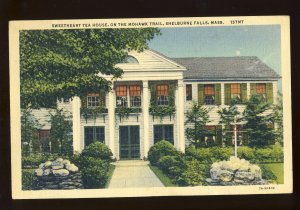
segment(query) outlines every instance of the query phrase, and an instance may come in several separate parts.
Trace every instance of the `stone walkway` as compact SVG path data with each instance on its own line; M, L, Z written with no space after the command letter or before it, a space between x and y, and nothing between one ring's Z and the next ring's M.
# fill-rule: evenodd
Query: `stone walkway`
M125 160L121 161L118 161L115 163L116 167L113 174L112 178L109 184L109 188L128 188L149 187L164 187L164 186L148 166L149 162L148 161L138 160Z

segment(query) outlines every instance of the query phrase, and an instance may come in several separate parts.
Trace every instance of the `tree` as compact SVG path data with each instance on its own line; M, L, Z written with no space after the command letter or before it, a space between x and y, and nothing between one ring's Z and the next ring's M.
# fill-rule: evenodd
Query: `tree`
M48 107L55 107L58 98L71 98L74 96L82 97L88 93L103 90L108 91L111 86L111 82L98 75L99 73L117 78L122 75L122 70L114 65L123 61L131 50L143 51L147 47L148 41L152 39L160 33L158 29L152 28L145 28L141 29L83 29L51 30L24 30L20 32L20 56L21 90L21 107L29 107L33 108Z
M49 122L51 123L51 129L49 137L51 144L51 152L53 153L68 154L72 153L72 140L70 135L72 131L72 125L71 116L67 116L63 111L62 109L56 109L53 115L50 111L50 118Z
M26 155L24 156L30 155L33 146L34 151L35 150L39 150L39 144L38 139L39 141L38 135L38 131L41 126L41 124L36 120L32 114L30 109L22 109L21 122L21 138L22 146L21 144L22 155Z
M271 112L266 112L272 108L271 104L266 102L263 98L255 94L250 99L247 103L244 111L244 115L246 123L243 128L247 131L247 140L249 146L258 147L262 147L274 144L275 142L275 133L273 124L274 122L274 114Z
M282 145L283 145L283 108L282 97L282 93L280 92L278 92L277 104L275 105L274 110L274 119L277 126L276 127L276 141Z
M237 103L239 102L236 100L231 100L230 106L228 107L222 108L222 109L218 111L218 113L220 116L220 123L224 125L225 127L223 131L222 140L225 145L232 145L232 135L234 134L233 131L232 126L233 124L241 122L243 120L243 116L241 116L241 114L238 110Z
M206 124L210 122L209 118L209 114L208 114L210 110L194 102L193 101L192 109L187 112L186 114L186 118L187 118L185 123L187 126L185 130L186 135L191 144L193 144L197 147L204 146L205 144L205 136L211 135L212 131L206 129Z

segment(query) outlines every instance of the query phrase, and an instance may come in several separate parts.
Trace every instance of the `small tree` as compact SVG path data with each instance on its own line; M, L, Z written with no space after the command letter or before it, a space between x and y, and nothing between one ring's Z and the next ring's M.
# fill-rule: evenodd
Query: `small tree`
M71 117L67 116L66 116L62 109L56 109L54 114L50 113L50 117L51 129L49 138L51 143L51 152L55 153L68 154L72 153L72 141L70 137L70 133L72 132L72 123L69 118Z
M222 133L222 144L223 142L226 146L231 145L232 145L232 139L233 131L231 126L235 123L238 123L242 121L243 120L243 116L240 115L242 114L238 111L238 107L236 106L238 101L234 100L232 100L229 107L222 108L222 109L218 111L218 113L220 116L220 123L224 125L225 127Z
M283 145L283 110L282 97L282 93L280 92L278 92L278 95L277 104L274 108L274 119L277 126L276 129L276 142L281 143L279 144Z
M204 146L205 144L205 136L212 135L212 131L208 130L205 128L206 124L210 122L209 118L209 114L208 114L210 110L194 102L193 101L192 109L186 113L186 117L187 119L185 123L186 125L190 125L185 130L186 135L191 144L193 144L197 147Z
M32 147L33 146L35 150L38 150L39 149L38 134L38 130L41 126L41 125L34 117L31 112L31 109L22 109L21 112L22 112L21 121L21 138L22 146L21 144L22 155L30 155Z
M275 132L273 127L274 119L274 113L267 114L266 111L271 109L272 105L269 103L267 103L261 96L254 94L247 103L244 113L246 123L243 129L247 131L247 140L249 146L258 147L262 147L274 144L275 142Z

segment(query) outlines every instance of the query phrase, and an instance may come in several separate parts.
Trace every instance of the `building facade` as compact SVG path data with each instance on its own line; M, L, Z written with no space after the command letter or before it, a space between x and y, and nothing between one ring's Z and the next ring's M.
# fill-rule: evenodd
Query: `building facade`
M169 58L152 50L146 50L140 53L132 52L124 62L116 65L125 71L121 78L112 81L112 91L106 93L101 91L94 93L88 93L86 97L80 99L76 97L71 100L61 100L58 104L58 108L62 108L72 114L73 126L73 150L80 152L89 144L94 141L100 141L104 143L110 148L117 159L141 159L146 158L150 147L158 141L163 139L169 141L179 150L183 152L189 143L185 135L186 119L185 114L191 107L194 102L210 108L209 116L210 120L206 128L215 131L216 135L205 139L215 141L219 138L217 133L221 128L218 110L229 105L231 100L236 99L241 102L238 106L239 111L243 111L245 107L244 103L254 94L260 94L266 101L276 104L277 94L277 84L280 76L256 57L245 57L241 56L235 57L193 58ZM35 110L33 115L42 120L47 115L41 110ZM41 130L41 135L45 136L45 133L50 132L51 126L46 124ZM113 78L102 75L98 75L109 80Z

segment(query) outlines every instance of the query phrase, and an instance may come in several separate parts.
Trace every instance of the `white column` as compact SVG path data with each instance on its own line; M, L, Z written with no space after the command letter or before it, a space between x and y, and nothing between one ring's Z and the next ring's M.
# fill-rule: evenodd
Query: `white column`
M108 93L108 110L109 132L109 147L111 150L113 154L113 157L116 157L115 148L115 113L114 109L115 109L114 91L113 90Z
M221 83L221 105L225 105L225 96L224 91L225 93L224 88L224 83Z
M185 145L184 126L184 95L183 80L178 80L178 88L176 96L177 98L176 113L177 127L177 131L174 131L178 133L177 144L177 149L184 153L185 149Z
M250 98L250 83L247 83L247 100L251 99Z
M146 157L147 159L149 147L149 102L149 94L148 81L143 81L143 99L142 103L143 109L143 116L144 136L143 134L144 142L144 157ZM141 158L143 158L142 156Z
M79 152L82 150L80 136L80 98L78 97L74 97L72 100L72 109L73 127L73 151L75 152Z

